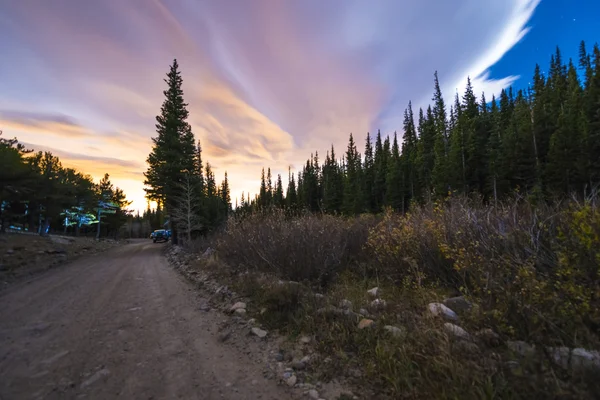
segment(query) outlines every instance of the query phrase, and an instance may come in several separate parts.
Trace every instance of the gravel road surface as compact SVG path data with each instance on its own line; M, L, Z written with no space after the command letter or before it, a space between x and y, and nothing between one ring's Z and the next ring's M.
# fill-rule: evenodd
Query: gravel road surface
M102 254L85 258L14 286L0 294L0 399L207 399L286 399L291 398L284 388L263 377L261 367L218 341L215 326L220 316L198 310L199 296L183 278L170 268L162 254L162 245L141 241L112 249Z

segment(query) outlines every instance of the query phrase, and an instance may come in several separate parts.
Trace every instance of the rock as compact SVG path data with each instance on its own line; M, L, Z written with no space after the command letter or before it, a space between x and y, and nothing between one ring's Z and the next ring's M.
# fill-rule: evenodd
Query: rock
M557 364L566 369L570 367L575 370L596 369L600 369L600 352L596 351L591 351L581 348L570 349L566 347L559 347L555 348L548 348L548 350L553 359Z
M350 318L357 320L361 318L361 315L358 314L351 310L350 310L347 309L342 311L342 314Z
M459 339L468 339L471 337L470 336L464 329L459 326L446 322L448 323L444 323L444 330L448 333Z
M328 314L339 315L343 314L344 311L351 311L349 310L342 310L334 306L330 305L328 306L317 309L317 314Z
M459 313L464 312L469 312L472 308L472 304L462 296L458 296L456 297L448 298L444 300L443 304L448 307L452 310Z
M348 309L348 310L352 309L352 302L346 299L344 299L340 301L339 307L343 309Z
M305 364L309 364L311 360L311 356L309 355L305 356L300 360Z
M325 298L326 297L322 294L320 293L316 293L315 292L314 297L317 299L321 300Z
M320 397L318 391L314 389L312 389L308 391L308 397L311 399L318 400Z
M291 366L294 370L303 370L306 368L306 364L300 360L296 360L298 359L292 361Z
M299 343L300 343L304 345L310 344L312 340L311 337L307 336L302 336L301 338L300 336Z
M387 305L386 300L376 299L372 301L370 305L371 309L380 311L384 309Z
M520 364L516 361L509 361L505 363L504 362L504 367L513 375L518 376L522 376L523 374L523 370Z
M230 330L226 330L222 332L218 335L218 341L220 342L224 342L229 339L230 335L231 337L231 332Z
M262 338L266 337L267 333L267 331L261 329L256 327L255 327L251 329L251 331L252 333L260 338Z
M514 352L523 357L532 356L535 352L535 346L529 344L523 341L507 341L506 343L509 349Z
M246 313L246 309L244 308L239 308L235 309L235 314L241 315L245 315Z
M475 355L480 354L480 350L478 346L474 343L470 341L462 340L458 341L457 341L452 344L452 349L456 352L465 355Z
M485 345L492 347L497 347L501 345L502 341L500 336L495 332L491 329L487 328L479 331L474 335L479 338Z
M363 329L372 327L374 325L374 321L370 319L363 319L359 322L358 327L359 329Z
M367 295L368 294L373 297L378 297L379 292L379 288L377 287L375 287L367 291Z
M206 304L202 304L199 308L199 310L206 312L210 311L211 309L210 305Z
M363 308L362 307L359 311L359 314L364 316L368 316L369 314L368 310L367 310Z
M458 315L452 310L443 304L441 303L430 303L428 306L429 313L434 316L441 316L447 319L454 321L458 321Z
M387 326L384 326L384 329L392 334L392 336L399 338L403 338L407 335L406 329L402 327L402 328L389 325L385 325Z
M293 387L297 382L297 377L294 375L293 375L286 379L286 383L289 387Z
M7 252L5 253L9 255L14 254L14 250L12 249L7 249L6 251Z
M202 258L208 258L212 256L215 252L215 250L210 247L205 250L206 251L202 254Z
M282 353L281 352L277 352L279 353L276 353L274 357L276 361L281 362L284 360L284 357Z
M239 309L246 309L246 303L242 302L237 302L230 308L230 312L234 312Z
M256 324L256 319L254 318L252 318L248 320L247 323L248 325L252 325Z

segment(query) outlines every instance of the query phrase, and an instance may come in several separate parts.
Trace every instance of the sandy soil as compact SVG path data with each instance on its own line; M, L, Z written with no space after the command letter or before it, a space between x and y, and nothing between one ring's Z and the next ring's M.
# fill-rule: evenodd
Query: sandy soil
M143 240L91 256L86 256L67 266L14 285L0 293L0 399L207 399L290 399L293 395L286 388L263 376L263 367L233 348L220 342L218 325L223 316L218 313L200 311L199 306L207 301L188 282L169 266L162 254L162 245ZM249 341L260 342L258 337L248 337Z

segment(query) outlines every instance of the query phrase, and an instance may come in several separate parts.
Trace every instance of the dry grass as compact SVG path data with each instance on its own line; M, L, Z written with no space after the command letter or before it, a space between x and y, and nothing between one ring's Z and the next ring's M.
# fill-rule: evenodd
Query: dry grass
M596 371L584 373L556 365L544 348L558 345L599 349L600 297L600 212L593 200L534 207L521 198L492 209L472 200L455 198L440 204L417 208L405 215L388 213L380 218L364 217L351 220L328 216L307 216L291 219L282 214L249 217L231 222L228 228L209 240L219 255L221 273L241 294L253 298L248 311L270 329L277 329L293 338L301 334L309 334L316 338L316 348L323 357L310 371L317 380L343 375L378 398L516 399L545 398L577 399L594 398L600 391L600 374ZM536 345L536 352L524 359L516 358L506 346L494 347L478 341L476 348L449 338L442 328L443 321L423 315L427 304L461 292L475 304L473 311L461 317L461 326L471 333L489 327L500 334L502 340L523 340ZM364 307L377 323L373 329L357 330L359 316L324 310L338 305L343 298L352 301L355 313ZM365 291L378 285L388 306L382 310L369 309L370 297ZM385 324L405 328L407 337L397 338L384 329ZM325 294L325 299L315 297L315 290Z

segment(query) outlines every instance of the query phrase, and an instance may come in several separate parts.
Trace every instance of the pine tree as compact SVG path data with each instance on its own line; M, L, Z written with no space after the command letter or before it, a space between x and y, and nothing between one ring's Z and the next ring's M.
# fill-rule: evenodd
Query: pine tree
M408 108L404 113L404 119L403 126L404 130L402 150L401 154L402 173L403 178L405 199L404 203L403 211L405 211L411 201L417 197L418 184L417 179L418 154L417 151L418 141L414 122L414 118L411 101L410 103L409 101Z
M494 203L497 204L498 198L498 180L500 173L500 169L502 164L500 151L501 147L501 132L498 107L494 95L492 98L489 119L489 139L486 152L488 158L487 177L487 184L494 200Z
M344 194L343 212L349 215L355 215L361 213L364 208L364 203L362 190L361 173L361 160L360 155L357 151L355 143L352 134L350 134L346 155Z
M157 137L152 139L154 146L147 160L148 169L145 175L145 190L148 198L165 204L170 215L170 221L172 225L172 243L177 244L177 225L171 214L174 207L174 200L179 194L183 176L194 171L196 155L195 140L187 119L189 114L183 97L182 80L177 61L175 59L165 81L168 85L168 89L163 92L165 99L161 108L161 114L156 117Z
M449 151L446 168L447 168L446 177L447 183L452 190L457 190L463 193L467 191L466 184L466 140L468 119L464 111L464 106L461 104L457 93L456 92L452 116L453 124L449 137L450 142Z
M224 206L224 211L225 215L227 215L231 209L231 201L230 190L227 171L225 171L224 175L224 179L221 185L220 196Z
M291 166L288 170L288 185L286 194L285 198L286 202L286 206L291 209L296 208L297 206L297 197L296 186L294 176L291 172Z
M385 200L387 185L386 181L388 172L388 162L390 149L389 138L386 139L387 145L385 141L382 143L380 131L378 131L376 142L374 158L374 179L373 190L371 195L373 198L373 207L371 211L376 212L380 212L385 204ZM367 196L370 194L366 193L364 194Z
M433 170L435 165L435 141L436 137L435 132L435 123L431 107L428 107L426 115L425 117L421 109L419 115L419 133L418 154L419 174L419 180L422 192L423 200L430 201L433 188L432 181Z
M282 181L281 176L282 175L278 174L273 199L274 206L278 208L283 208L284 206L284 199Z
M266 208L268 205L267 185L265 175L265 171L263 167L261 174L261 181L258 199L259 199L259 203L258 205L262 210L262 208Z
M404 210L404 202L405 196L404 189L402 160L400 156L400 152L396 133L394 133L393 143L391 153L391 157L388 163L388 170L386 182L387 186L386 191L386 204L395 210L398 211Z
M268 168L267 173L266 183L266 187L265 206L270 208L273 204L273 186L272 179L271 170L272 169Z
M432 183L437 197L442 197L446 195L449 189L448 178L448 159L449 141L447 129L446 110L439 83L437 70L434 75L434 95L432 99L434 101L433 116L435 131L435 138L434 147L435 161L432 174Z
M374 192L375 192L375 172L373 148L371 141L370 133L367 133L367 137L365 143L365 156L363 168L364 176L364 186L363 190L365 194L365 207L368 212L374 212L376 208ZM377 142L377 146L381 147L381 139L380 134L378 131Z

